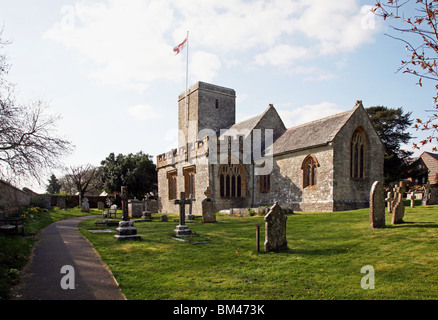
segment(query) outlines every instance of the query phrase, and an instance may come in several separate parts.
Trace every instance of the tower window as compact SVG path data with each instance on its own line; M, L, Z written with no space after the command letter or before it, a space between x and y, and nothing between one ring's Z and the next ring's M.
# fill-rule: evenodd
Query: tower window
M215 101L215 108L218 109L219 107L219 101L217 98Z

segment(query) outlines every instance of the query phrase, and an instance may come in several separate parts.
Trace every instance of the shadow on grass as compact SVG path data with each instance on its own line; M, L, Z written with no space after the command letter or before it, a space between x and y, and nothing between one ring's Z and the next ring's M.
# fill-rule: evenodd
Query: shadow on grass
M386 226L386 228L390 229L393 228L438 228L438 224L433 222L409 222L407 221L402 223L393 225L391 224Z
M329 256L338 254L342 254L348 252L348 250L343 248L339 248L319 249L299 249L287 248L289 249L279 251L275 251L267 252L261 251L260 254L276 254L293 255L291 254L298 255L321 256Z

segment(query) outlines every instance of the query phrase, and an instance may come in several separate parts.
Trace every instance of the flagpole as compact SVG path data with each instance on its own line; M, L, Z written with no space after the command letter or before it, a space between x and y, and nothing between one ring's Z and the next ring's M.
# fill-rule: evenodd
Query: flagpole
M187 59L186 64L186 86L185 103L185 118L186 128L188 128L188 75L189 57L189 31L187 31L187 42L186 47L187 51L186 58Z

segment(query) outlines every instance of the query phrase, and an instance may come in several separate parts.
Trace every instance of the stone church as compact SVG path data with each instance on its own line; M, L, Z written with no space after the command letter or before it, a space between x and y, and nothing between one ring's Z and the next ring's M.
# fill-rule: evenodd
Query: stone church
M179 212L174 200L179 198L181 192L185 192L187 199L191 194L196 200L193 204L193 213L198 215L202 213L201 201L208 196L214 201L217 210L236 208L254 208L271 205L277 200L282 207L300 211L329 212L369 207L370 189L374 181L383 181L384 147L365 111L361 101L357 101L353 108L349 111L287 129L274 106L270 104L263 113L236 124L236 92L231 89L199 81L178 97L178 115L179 137L178 148L157 156L159 209L163 213Z

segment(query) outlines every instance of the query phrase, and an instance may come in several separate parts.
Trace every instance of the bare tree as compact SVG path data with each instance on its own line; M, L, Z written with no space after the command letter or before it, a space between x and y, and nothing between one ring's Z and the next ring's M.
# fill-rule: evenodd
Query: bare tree
M401 61L400 71L418 77L418 85L422 86L422 79L438 81L438 68L437 64L438 54L438 1L417 0L413 1L405 0L401 1L393 0L377 1L373 11L385 20L392 20L391 28L398 36L386 34L390 37L398 40L404 43L408 54L408 59ZM420 142L421 145L438 141L437 132L438 134L438 85L436 85L437 93L433 98L434 104L433 110L428 110L431 114L427 120L416 119L416 125L413 127L419 130L431 132L427 138ZM435 152L438 147L434 147ZM418 148L417 144L413 145Z
M14 93L14 85L7 81L5 77L9 70L9 66L7 62L7 58L5 54L0 54L0 178L11 180L33 177L41 183L42 175L46 169L56 168L60 166L59 158L73 150L71 142L56 136L56 124L61 117L46 114L47 105L44 101L39 100L26 104L17 103ZM0 30L0 50L9 43L1 39L2 33Z
M67 174L71 180L74 184L76 188L79 193L80 199L80 203L82 203L82 200L86 193L88 188L92 182L95 177L96 168L89 164L85 165L70 167Z

